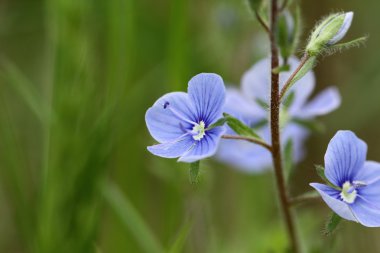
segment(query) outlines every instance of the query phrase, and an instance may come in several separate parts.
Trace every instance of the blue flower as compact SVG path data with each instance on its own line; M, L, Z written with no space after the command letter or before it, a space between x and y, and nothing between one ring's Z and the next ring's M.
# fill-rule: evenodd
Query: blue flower
M222 134L224 133L226 127L217 127L210 129L207 128L222 117L222 109L225 102L225 87L222 79L219 75L213 74L203 73L195 76L189 81L188 88L188 93L180 92L174 92L166 94L157 100L152 107L148 109L145 118L148 129L153 138L161 144L148 147L148 150L155 155L166 158L175 158L179 157L179 161L188 162L193 162L211 156L215 153Z
M380 163L370 161L366 161L367 145L361 140L352 131L339 131L331 140L328 146L325 156L325 176L335 187L317 183L309 184L316 189L329 207L340 216L345 219L358 222L367 227L380 227Z
M340 104L340 97L339 93L335 87L330 87L318 94L315 98L308 102L308 100L315 86L315 78L313 72L309 72L304 77L291 87L287 94L293 97L291 104L281 105L280 115L281 137L283 148L290 139L293 144L293 159L296 163L303 159L304 153L303 143L309 134L309 130L300 125L296 120L310 120L318 116L326 114L336 109ZM226 102L224 111L236 117L256 130L259 135L267 142L271 141L269 125L270 83L270 60L268 58L260 61L244 74L242 79L241 90L231 88L227 89ZM257 172L271 168L272 160L270 152L261 146L251 143L233 140L222 140L216 157L221 161L232 165L239 169L250 172ZM291 57L288 61L290 67L290 71L280 73L280 86L281 88L300 63L295 57ZM229 128L230 133L234 132Z

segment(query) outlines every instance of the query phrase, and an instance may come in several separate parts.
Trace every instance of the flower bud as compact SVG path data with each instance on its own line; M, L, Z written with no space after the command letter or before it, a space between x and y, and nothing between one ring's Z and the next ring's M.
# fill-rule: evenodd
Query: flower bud
M312 34L310 38L309 42L306 48L306 52L310 55L316 55L320 53L325 47L332 45L340 41L344 37L351 25L353 17L353 12L343 13L333 14L328 17L321 22L316 28Z

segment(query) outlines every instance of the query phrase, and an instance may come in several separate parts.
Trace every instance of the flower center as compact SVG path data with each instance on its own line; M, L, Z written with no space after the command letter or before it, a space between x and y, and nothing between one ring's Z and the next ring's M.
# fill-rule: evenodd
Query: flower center
M204 121L200 121L199 124L195 124L193 127L192 131L191 132L193 136L192 136L194 140L200 141L205 135L205 125Z
M357 196L357 193L355 184L352 184L348 181L343 184L341 194L340 192L340 197L341 197L343 201L349 204L355 203L354 202Z

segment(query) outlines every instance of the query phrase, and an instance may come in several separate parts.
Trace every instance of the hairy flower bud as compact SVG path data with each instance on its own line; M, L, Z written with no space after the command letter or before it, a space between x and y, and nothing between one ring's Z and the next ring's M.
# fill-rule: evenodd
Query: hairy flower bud
M346 13L339 13L331 15L325 19L316 27L311 36L308 44L306 48L306 52L310 55L316 55L320 53L324 48L334 44L338 42L344 37L351 25L353 17L353 12L348 12Z

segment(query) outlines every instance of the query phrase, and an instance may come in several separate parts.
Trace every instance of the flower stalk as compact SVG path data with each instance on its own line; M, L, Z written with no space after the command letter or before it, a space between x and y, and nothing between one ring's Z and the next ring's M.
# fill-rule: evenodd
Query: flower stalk
M286 225L292 252L299 253L300 251L294 219L291 212L291 204L289 199L283 171L281 152L280 133L279 119L280 105L279 74L272 71L271 74L271 92L270 115L270 121L272 145L272 149L271 151L277 188L282 212ZM271 10L270 31L269 38L270 36L271 58L271 69L275 69L279 67L279 54L276 39L277 20L279 13L278 0L271 0Z
M270 145L263 141L255 138L248 137L236 135L222 135L222 138L225 139L240 140L244 140L249 142L254 143L261 146L265 148L269 151L271 152L272 151L272 147Z
M306 53L305 53L302 58L300 63L296 70L294 71L286 82L281 90L279 97L280 103L284 97L284 96L292 84L294 79L296 76L300 71L306 63L310 58L310 56Z

